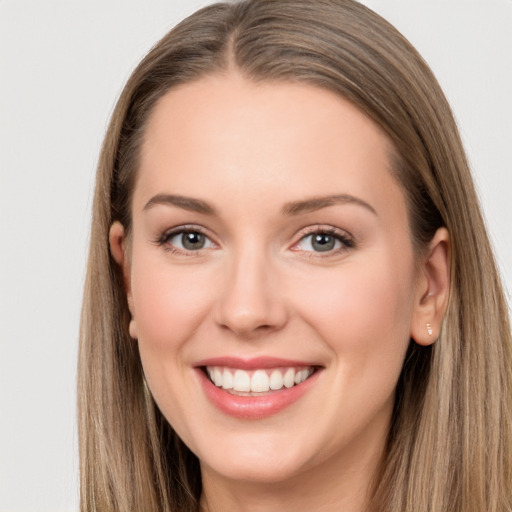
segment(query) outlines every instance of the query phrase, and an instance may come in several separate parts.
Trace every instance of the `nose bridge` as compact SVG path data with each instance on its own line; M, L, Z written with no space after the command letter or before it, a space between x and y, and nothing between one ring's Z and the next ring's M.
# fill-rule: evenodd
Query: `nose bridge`
M263 245L251 243L241 246L233 252L227 266L219 302L219 324L237 334L247 336L258 332L275 330L283 326L286 320L286 310L282 294L280 293L279 278L271 257Z

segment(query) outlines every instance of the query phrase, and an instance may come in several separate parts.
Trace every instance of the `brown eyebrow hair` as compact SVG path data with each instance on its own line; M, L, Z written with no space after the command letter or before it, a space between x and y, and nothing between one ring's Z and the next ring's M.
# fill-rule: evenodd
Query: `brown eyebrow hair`
M368 203L354 196L343 194L337 194L325 196L315 197L303 200L286 203L282 209L282 215L297 215L310 212L337 204L356 204L363 207L377 215L375 209ZM158 194L151 198L142 209L147 210L156 205L172 205L190 211L207 215L215 215L216 211L214 207L202 200L180 195L164 194Z
M151 198L144 207L143 210L147 210L156 205L172 205L190 211L202 214L211 215L216 215L216 210L206 202L202 200L179 195L165 194L158 194Z
M345 194L335 194L326 196L314 197L307 199L288 203L282 208L282 213L286 215L296 215L310 212L337 204L356 204L365 208L377 216L376 210L368 203L357 197Z

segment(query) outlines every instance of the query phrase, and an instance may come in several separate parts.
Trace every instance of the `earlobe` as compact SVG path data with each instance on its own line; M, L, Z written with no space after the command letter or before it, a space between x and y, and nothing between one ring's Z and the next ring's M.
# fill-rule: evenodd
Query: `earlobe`
M438 339L441 326L447 307L450 289L450 238L447 228L439 228L431 241L419 271L411 329L411 337L420 345L430 345Z

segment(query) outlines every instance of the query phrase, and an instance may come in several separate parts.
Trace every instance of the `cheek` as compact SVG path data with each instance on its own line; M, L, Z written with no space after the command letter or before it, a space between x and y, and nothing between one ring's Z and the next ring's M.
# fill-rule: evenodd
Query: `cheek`
M186 354L189 341L211 309L210 302L211 287L205 284L206 277L200 271L185 267L171 269L168 265L145 261L142 266L135 260L132 264L132 290L140 356L146 379L152 394L160 409L178 430L187 438L188 425L183 421L189 406L184 398L194 392L190 377L190 361Z
M215 283L210 283L205 274L196 268L188 267L173 269L166 265L148 263L138 266L135 261L132 270L132 291L135 316L139 338L139 343L150 344L153 350L168 350L172 348L177 349L186 339L204 317L208 314L210 301L211 290Z
M306 288L299 294L293 294L301 300L298 306L306 320L321 336L340 360L356 364L379 365L386 361L391 365L394 373L401 368L403 354L409 342L413 300L412 267L408 261L398 262L382 256L356 261L328 272L320 273L306 282Z
M373 424L387 428L394 401L394 394L410 338L410 322L413 300L411 280L404 272L404 267L385 258L379 264L375 258L371 264L350 264L310 280L301 294L302 302L297 306L310 329L318 335L331 354L329 366L331 376L329 402L332 406L315 412L320 416L324 415L331 425L336 425L344 439L348 439L356 432L363 432ZM326 444L327 448L337 449L337 438L333 436L332 445Z
M132 289L134 316L137 329L139 352L147 381L153 395L162 410L174 416L181 417L179 411L183 407L180 396L184 386L191 385L186 377L190 369L187 355L188 342L210 311L210 297L212 286L206 284L207 279L200 270L185 266L180 268L172 267L157 258L141 258L140 264L135 258L132 264ZM181 393L175 394L170 391L179 389Z

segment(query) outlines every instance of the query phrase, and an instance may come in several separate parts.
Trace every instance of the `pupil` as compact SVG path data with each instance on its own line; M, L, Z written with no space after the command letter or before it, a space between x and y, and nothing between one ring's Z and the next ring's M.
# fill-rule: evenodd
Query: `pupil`
M314 235L312 243L313 248L317 251L322 252L329 251L333 249L335 244L335 240L333 236L324 233Z
M194 250L200 249L204 246L205 242L205 238L202 234L195 232L190 232L182 234L182 244L185 249Z

